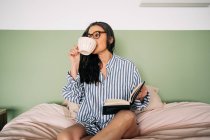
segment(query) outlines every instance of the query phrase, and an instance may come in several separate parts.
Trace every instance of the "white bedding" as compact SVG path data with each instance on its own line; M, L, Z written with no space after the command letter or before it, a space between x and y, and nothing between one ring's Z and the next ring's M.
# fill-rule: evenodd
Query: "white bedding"
M67 127L75 123L75 121L71 119L69 119L68 112L67 108L60 105L54 104L41 104L34 107L30 110L20 115L7 124L0 133L0 140L35 140L39 139L48 140L55 140L56 138L57 133L61 131L62 129Z
M161 108L137 114L137 120L139 124L139 128L142 135L133 139L181 139L197 139L210 139L210 104L191 102L181 102L179 103L173 103L165 104L163 108ZM70 119L69 113L67 108L63 106L55 104L41 104L34 107L30 110L20 115L7 124L0 133L0 140L55 140L58 132L67 127L75 123L74 119Z
M210 139L210 105L208 104L196 102L181 102L179 103L173 103L167 104L162 108L157 109L139 114L138 115L139 128L140 128L142 136L137 138L146 139L144 138L150 139L148 138L157 139L197 139Z

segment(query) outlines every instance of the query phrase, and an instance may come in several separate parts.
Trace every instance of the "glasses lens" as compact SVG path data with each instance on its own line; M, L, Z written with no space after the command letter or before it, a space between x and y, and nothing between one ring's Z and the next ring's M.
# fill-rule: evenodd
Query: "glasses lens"
M96 39L98 39L100 36L100 32L94 32L93 34L93 38Z

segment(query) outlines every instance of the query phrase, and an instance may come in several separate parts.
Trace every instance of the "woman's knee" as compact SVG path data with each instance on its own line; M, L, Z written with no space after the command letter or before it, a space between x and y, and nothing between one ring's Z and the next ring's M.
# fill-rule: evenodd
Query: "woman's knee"
M57 140L80 140L80 138L84 137L86 134L85 128L80 124L76 124L72 126L65 129L60 133L57 135Z
M57 135L57 140L73 140L73 136L69 133L67 131L63 131Z

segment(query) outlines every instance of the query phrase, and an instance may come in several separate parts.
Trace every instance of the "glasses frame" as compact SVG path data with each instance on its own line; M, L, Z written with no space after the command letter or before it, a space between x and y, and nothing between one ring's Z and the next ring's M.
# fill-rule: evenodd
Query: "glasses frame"
M96 31L91 34L88 33L87 37L96 39L100 38L100 37L102 33L107 33L104 31ZM96 37L93 35L97 33L99 33L99 35L100 36Z

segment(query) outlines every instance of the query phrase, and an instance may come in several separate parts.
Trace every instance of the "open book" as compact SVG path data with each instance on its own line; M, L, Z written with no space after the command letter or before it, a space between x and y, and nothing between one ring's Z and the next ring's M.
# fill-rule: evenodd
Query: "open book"
M133 90L133 92L131 94L129 101L128 101L121 99L109 99L105 100L103 107L103 115L114 114L121 110L129 110L131 106L134 102L136 98L141 90L145 83L145 81L141 83Z

